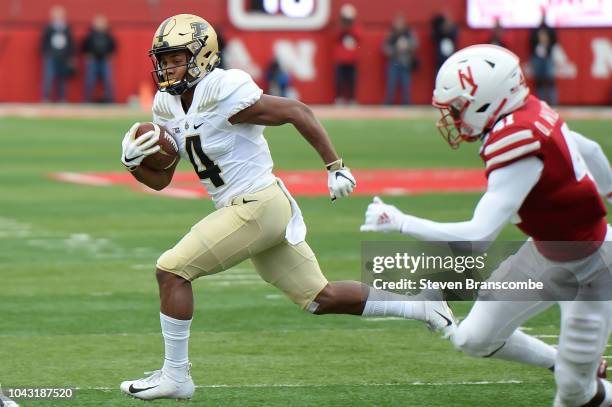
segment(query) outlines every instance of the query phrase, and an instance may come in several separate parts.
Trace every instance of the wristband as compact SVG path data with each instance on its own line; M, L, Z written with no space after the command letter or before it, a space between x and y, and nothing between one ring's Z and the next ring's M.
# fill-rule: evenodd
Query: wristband
M344 166L342 158L339 158L339 159L328 164L326 164L326 169L329 171L336 171L341 169L345 167Z

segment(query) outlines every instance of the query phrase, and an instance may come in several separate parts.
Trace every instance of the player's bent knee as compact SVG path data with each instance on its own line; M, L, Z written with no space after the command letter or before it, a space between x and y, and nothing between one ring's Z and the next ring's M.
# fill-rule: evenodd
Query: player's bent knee
M189 280L177 274L172 273L159 268L156 268L156 276L159 286L180 285L190 283Z
M286 297L303 310L310 313L315 314L319 314L320 305L317 301L317 294L316 290L305 290L302 288L296 288L294 289L284 289L282 290Z
M183 262L181 262L181 257L177 255L173 249L171 249L166 251L158 258L157 263L157 269L162 271L171 272L182 269L184 266Z
M156 264L158 280L159 282L160 275L163 279L165 273L176 276L188 281L193 280L192 276L188 273L186 271L187 264L184 257L179 255L173 248L163 253L158 259Z
M451 336L451 341L456 349L468 355L475 357L485 357L489 356L503 345L503 341L495 341L476 332L466 329L459 325L459 326Z
M161 269L158 266L156 269L156 277L158 282L161 283L165 282L166 281L174 276L173 274L165 270Z

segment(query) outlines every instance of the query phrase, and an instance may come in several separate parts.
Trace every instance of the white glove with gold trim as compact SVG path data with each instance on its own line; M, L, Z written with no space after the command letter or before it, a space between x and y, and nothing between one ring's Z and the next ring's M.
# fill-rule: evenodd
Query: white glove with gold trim
M144 158L159 151L161 147L157 143L159 139L159 131L149 131L143 134L139 137L135 138L136 133L141 123L134 123L125 135L122 142L122 153L121 162L130 170L132 170L141 164Z
M339 159L326 165L328 172L328 187L332 201L338 198L345 197L351 194L351 193L356 186L356 181L351 173L349 168L344 166L342 159Z

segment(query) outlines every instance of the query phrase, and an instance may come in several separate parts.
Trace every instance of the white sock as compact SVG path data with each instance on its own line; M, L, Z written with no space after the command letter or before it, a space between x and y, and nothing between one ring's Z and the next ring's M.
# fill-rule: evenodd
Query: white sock
M176 380L181 381L187 377L189 361L188 356L188 344L190 332L190 327L192 320L181 320L175 319L160 313L160 320L165 346L165 357L162 371Z
M377 289L371 288L362 314L364 316L394 316L408 319L425 320L425 307L422 301L418 300L419 295L410 297Z
M554 365L557 352L555 348L534 337L528 335L517 329L513 333L505 342L504 346L494 353L491 357L506 360L518 362L545 368L550 368Z

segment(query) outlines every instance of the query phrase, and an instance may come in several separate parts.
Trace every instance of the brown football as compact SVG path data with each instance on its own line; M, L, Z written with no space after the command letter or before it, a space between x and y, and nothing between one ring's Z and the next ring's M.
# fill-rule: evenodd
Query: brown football
M147 157L142 161L142 165L155 170L162 170L170 167L178 160L178 147L172 136L168 134L166 130L161 126L148 122L144 123L141 123L136 132L136 138L151 130L155 131L157 126L159 129L159 140L157 144L162 148L157 152Z

